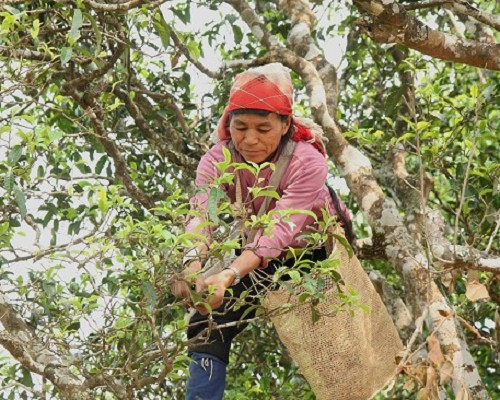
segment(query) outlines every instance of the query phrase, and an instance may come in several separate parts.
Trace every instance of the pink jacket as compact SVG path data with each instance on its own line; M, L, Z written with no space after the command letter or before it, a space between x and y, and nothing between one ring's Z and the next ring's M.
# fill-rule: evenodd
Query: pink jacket
M323 209L327 209L330 216L335 214L329 191L325 184L328 171L327 163L323 155L309 143L301 141L296 143L295 149L287 169L281 179L277 191L281 198L277 201L272 198L268 210L284 210L289 209L310 210L320 217ZM289 247L301 248L305 244L295 239L309 226L313 226L314 222L313 217L302 214L294 214L286 221L279 221L274 227L271 235L267 236L257 235L251 243L247 243L245 248L254 251L262 260L262 267L265 267L270 259L279 257ZM214 164L225 160L221 149L228 146L228 141L222 141L211 148L202 158L197 168L196 186L201 189L212 182L213 178L220 174ZM262 170L258 177L263 178L261 182L256 183L256 177L248 170L239 170L239 176L241 181L243 202L249 198L253 214L257 214L264 197L258 197L252 201L247 188L257 186L264 187L268 185L272 170L268 167ZM201 190L191 200L192 208L201 211L202 215L206 215L208 192ZM223 185L222 189L226 192L232 203L236 200L236 194L235 185ZM187 232L195 231L198 225L203 221L199 218L192 218L188 223ZM201 233L210 236L209 230L205 229ZM276 155L271 162L275 163L280 155ZM240 155L237 162L244 162Z

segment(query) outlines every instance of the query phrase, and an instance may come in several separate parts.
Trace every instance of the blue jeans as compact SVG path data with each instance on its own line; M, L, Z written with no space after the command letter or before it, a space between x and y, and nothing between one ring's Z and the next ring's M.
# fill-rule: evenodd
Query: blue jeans
M226 363L215 356L210 354L198 352L191 352L190 356L192 360L189 366L189 371L190 375L187 381L186 388L186 400L222 400L226 382Z

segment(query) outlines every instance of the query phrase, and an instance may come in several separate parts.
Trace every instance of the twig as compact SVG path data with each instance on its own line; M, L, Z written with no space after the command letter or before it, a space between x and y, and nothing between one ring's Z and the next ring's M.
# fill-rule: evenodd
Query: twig
M174 43L177 47L192 64L199 70L203 73L211 78L216 79L221 79L222 75L220 72L212 71L207 68L200 62L193 57L190 52L182 42L173 28L170 28L170 37L173 39Z
M455 314L455 317L470 331L474 334L476 335L477 339L479 339L489 344L494 344L494 340L486 338L482 336L480 332L471 324L459 315Z
M494 230L492 234L489 239L488 244L485 250L486 253L489 253L493 244L494 239L497 235L500 228L500 210L496 212L496 216L497 222Z
M398 372L402 371L409 357L411 349L417 338L422 332L423 324L426 319L428 315L428 308L426 307L423 311L421 315L416 319L415 324L415 329L406 346L406 348L397 369Z
M458 226L461 213L465 200L468 181L472 160L475 154L476 145L478 133L478 128L477 130L479 108L481 103L480 99L477 99L477 103L475 108L474 125L474 135L473 139L472 148L468 151L470 151L466 168L462 189L460 201L455 220L454 232L453 241L453 246L457 246Z
M10 264L19 262L33 259L38 260L41 258L66 248L72 246L82 243L87 239L94 236L96 232L92 232L92 233L65 244L55 246L39 251L33 253L27 256L20 256L10 260L5 260L5 264Z

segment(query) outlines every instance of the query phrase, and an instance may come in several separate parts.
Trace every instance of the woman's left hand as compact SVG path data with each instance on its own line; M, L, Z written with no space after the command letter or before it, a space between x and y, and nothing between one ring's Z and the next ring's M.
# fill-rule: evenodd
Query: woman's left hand
M196 306L196 309L202 314L206 314L216 309L222 305L225 291L230 287L235 278L234 272L228 269L226 269L214 275L209 276L203 280L199 280L197 283L196 292L208 295L205 302ZM205 307L206 303L209 307Z

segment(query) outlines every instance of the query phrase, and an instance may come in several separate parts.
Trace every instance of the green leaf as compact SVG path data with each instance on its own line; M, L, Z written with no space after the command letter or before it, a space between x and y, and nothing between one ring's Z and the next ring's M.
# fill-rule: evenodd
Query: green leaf
M220 221L218 217L218 203L221 199L225 197L225 193L222 189L215 187L211 189L209 196L207 205L207 209L210 220L216 223L220 223Z
M23 367L21 367L22 371L22 377L20 380L21 383L25 386L31 388L34 386L33 383L32 377L30 371Z
M72 48L70 47L63 47L61 50L60 61L61 59L61 64L65 65L65 64L71 60L72 56Z
M392 114L398 105L402 98L405 91L405 87L395 87L391 89L391 90L385 101L385 114L388 115Z
M479 93L478 86L475 84L474 83L471 87L470 92L472 98L477 98Z
M4 189L8 191L9 192L13 189L15 182L13 173L9 170L4 176L3 185Z
M472 150L474 147L474 143L468 139L464 139L464 142L468 150Z
M340 242L342 246L344 246L348 253L349 258L352 258L353 256L353 250L351 246L345 237L341 235L333 234L331 235Z
M37 176L38 178L42 178L44 176L45 172L44 167L41 165L39 165L37 169Z
M427 121L419 121L416 126L416 129L419 131L424 130L430 126L430 123Z
M410 132L407 132L398 138L396 142L398 143L402 141L407 140L414 137L415 136L414 133Z
M234 36L234 39L236 44L240 44L242 41L243 37L243 33L240 27L235 24L231 24Z
M197 60L200 58L201 54L199 43L193 40L191 40L186 45L187 50L188 48L190 55L194 58L192 59Z
M37 19L36 18L33 22L33 27L34 28L30 29L30 33L32 38L35 39L38 37L40 26L40 21Z
M148 281L143 284L141 288L144 295L148 301L149 305L149 308L151 312L153 311L157 304L157 295L154 287L151 283L151 282Z
M96 47L95 45L94 55L97 56L101 51L102 47L102 34L100 28L97 24L96 20L95 19L92 15L88 13L84 13L85 17L89 20L92 26L95 35L95 39Z
M19 208L20 213L22 218L26 217L27 212L26 205L26 200L24 194L19 186L15 185L13 190L16 202Z
M4 222L0 224L0 235L4 235L8 230L9 226L9 224L8 222Z
M261 190L261 188L253 188L251 191L254 198L261 197L269 197L273 198L277 200L280 200L280 196L279 195L276 191L272 190Z
M9 164L14 165L18 162L21 157L23 148L22 147L21 145L16 145L9 151L8 158L8 162Z
M80 29L83 24L83 18L82 13L80 9L75 9L73 15L71 29L68 42L72 45L77 41L80 36Z
M63 137L63 132L62 132L58 130L50 130L48 133L48 137L51 143L52 142L57 141Z
M295 270L291 270L293 271L289 271L288 274L294 282L296 284L300 284L301 280L301 276L299 272Z
M299 303L303 303L305 301L312 296L311 295L311 294L307 292L304 292L300 294L298 298Z
M376 139L380 139L382 136L383 138L384 132L381 130L377 130L373 133L373 137Z
M319 321L320 317L320 315L316 307L312 306L311 308L311 312L312 322L313 324Z
M103 155L99 160L96 165L96 169L95 170L96 174L101 174L101 173L108 158L106 155Z
M168 48L170 41L170 28L165 20L163 16L160 12L156 12L155 15L155 21L153 21L153 26L161 40L163 46L166 50Z

